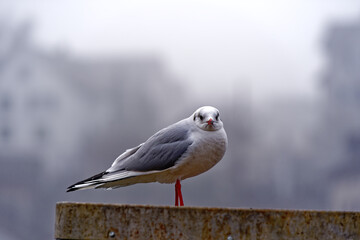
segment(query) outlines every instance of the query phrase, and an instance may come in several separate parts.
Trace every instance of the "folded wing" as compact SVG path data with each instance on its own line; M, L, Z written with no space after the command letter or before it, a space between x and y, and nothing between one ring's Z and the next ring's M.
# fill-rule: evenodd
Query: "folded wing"
M101 173L77 183L69 187L67 191L72 191L80 189L93 188L113 188L138 183L135 181L122 183L122 180L155 173L169 168L176 165L176 163L186 155L189 147L192 143L190 136L189 127L185 121L181 121L158 132L147 140L146 142L134 148L127 150L116 159L109 169ZM143 178L146 181L152 181L143 177L142 177L139 181L140 183Z

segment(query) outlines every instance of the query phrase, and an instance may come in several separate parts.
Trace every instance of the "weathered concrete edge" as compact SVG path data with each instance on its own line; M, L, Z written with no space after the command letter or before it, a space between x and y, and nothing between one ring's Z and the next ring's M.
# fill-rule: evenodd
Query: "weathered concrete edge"
M198 207L188 206L184 207L116 204L62 202L57 204L56 209L57 213L55 231L55 238L60 239L225 239L230 235L235 239L360 239L360 212L311 210L267 209L246 209L232 208ZM114 237L110 237L110 233L114 233Z
M152 209L150 208L175 209L180 209L203 210L218 210L235 211L268 212L292 212L297 213L301 212L306 213L337 213L335 214L349 213L360 214L360 211L351 211L329 210L303 209L284 209L252 208L247 208L225 207L213 207L191 206L183 206L179 207L166 205L153 205L131 204L125 204L107 203L85 202L73 202L63 201L61 202L57 202L56 205L69 205L67 206L77 205L81 206L82 205L101 206L114 207L120 207L143 208L147 208Z

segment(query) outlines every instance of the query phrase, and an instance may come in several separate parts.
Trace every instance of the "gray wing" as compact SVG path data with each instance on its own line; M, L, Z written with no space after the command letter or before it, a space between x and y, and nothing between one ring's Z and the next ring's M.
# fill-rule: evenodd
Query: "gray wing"
M119 160L117 159L113 164L106 172L112 172L125 170L126 171L138 171L143 172L157 170L163 170L174 166L179 159L186 153L188 148L192 143L193 141L189 139L189 135L190 125L185 121L181 121L161 130L151 137L144 143L135 148L130 150L128 153L133 152L133 154Z
M133 148L129 149L128 149L122 154L112 163L111 167L118 165L119 163L120 162L126 159L130 156L134 154L135 152L139 150L142 145L144 145L144 143L141 144Z

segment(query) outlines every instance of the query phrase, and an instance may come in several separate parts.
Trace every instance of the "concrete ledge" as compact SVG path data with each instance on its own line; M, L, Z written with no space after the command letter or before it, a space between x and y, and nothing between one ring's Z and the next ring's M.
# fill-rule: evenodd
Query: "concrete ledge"
M215 239L245 239L355 239L360 239L360 212L352 212L312 211L288 210L266 210L242 209L187 207L149 206L79 203L67 203L57 203L56 208L55 239L62 239Z

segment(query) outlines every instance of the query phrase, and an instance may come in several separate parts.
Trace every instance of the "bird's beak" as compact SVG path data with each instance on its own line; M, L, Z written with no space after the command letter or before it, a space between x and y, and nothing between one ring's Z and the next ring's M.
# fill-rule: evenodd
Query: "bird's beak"
M209 120L207 122L208 125L213 125L213 121L214 122L212 118L209 118Z

